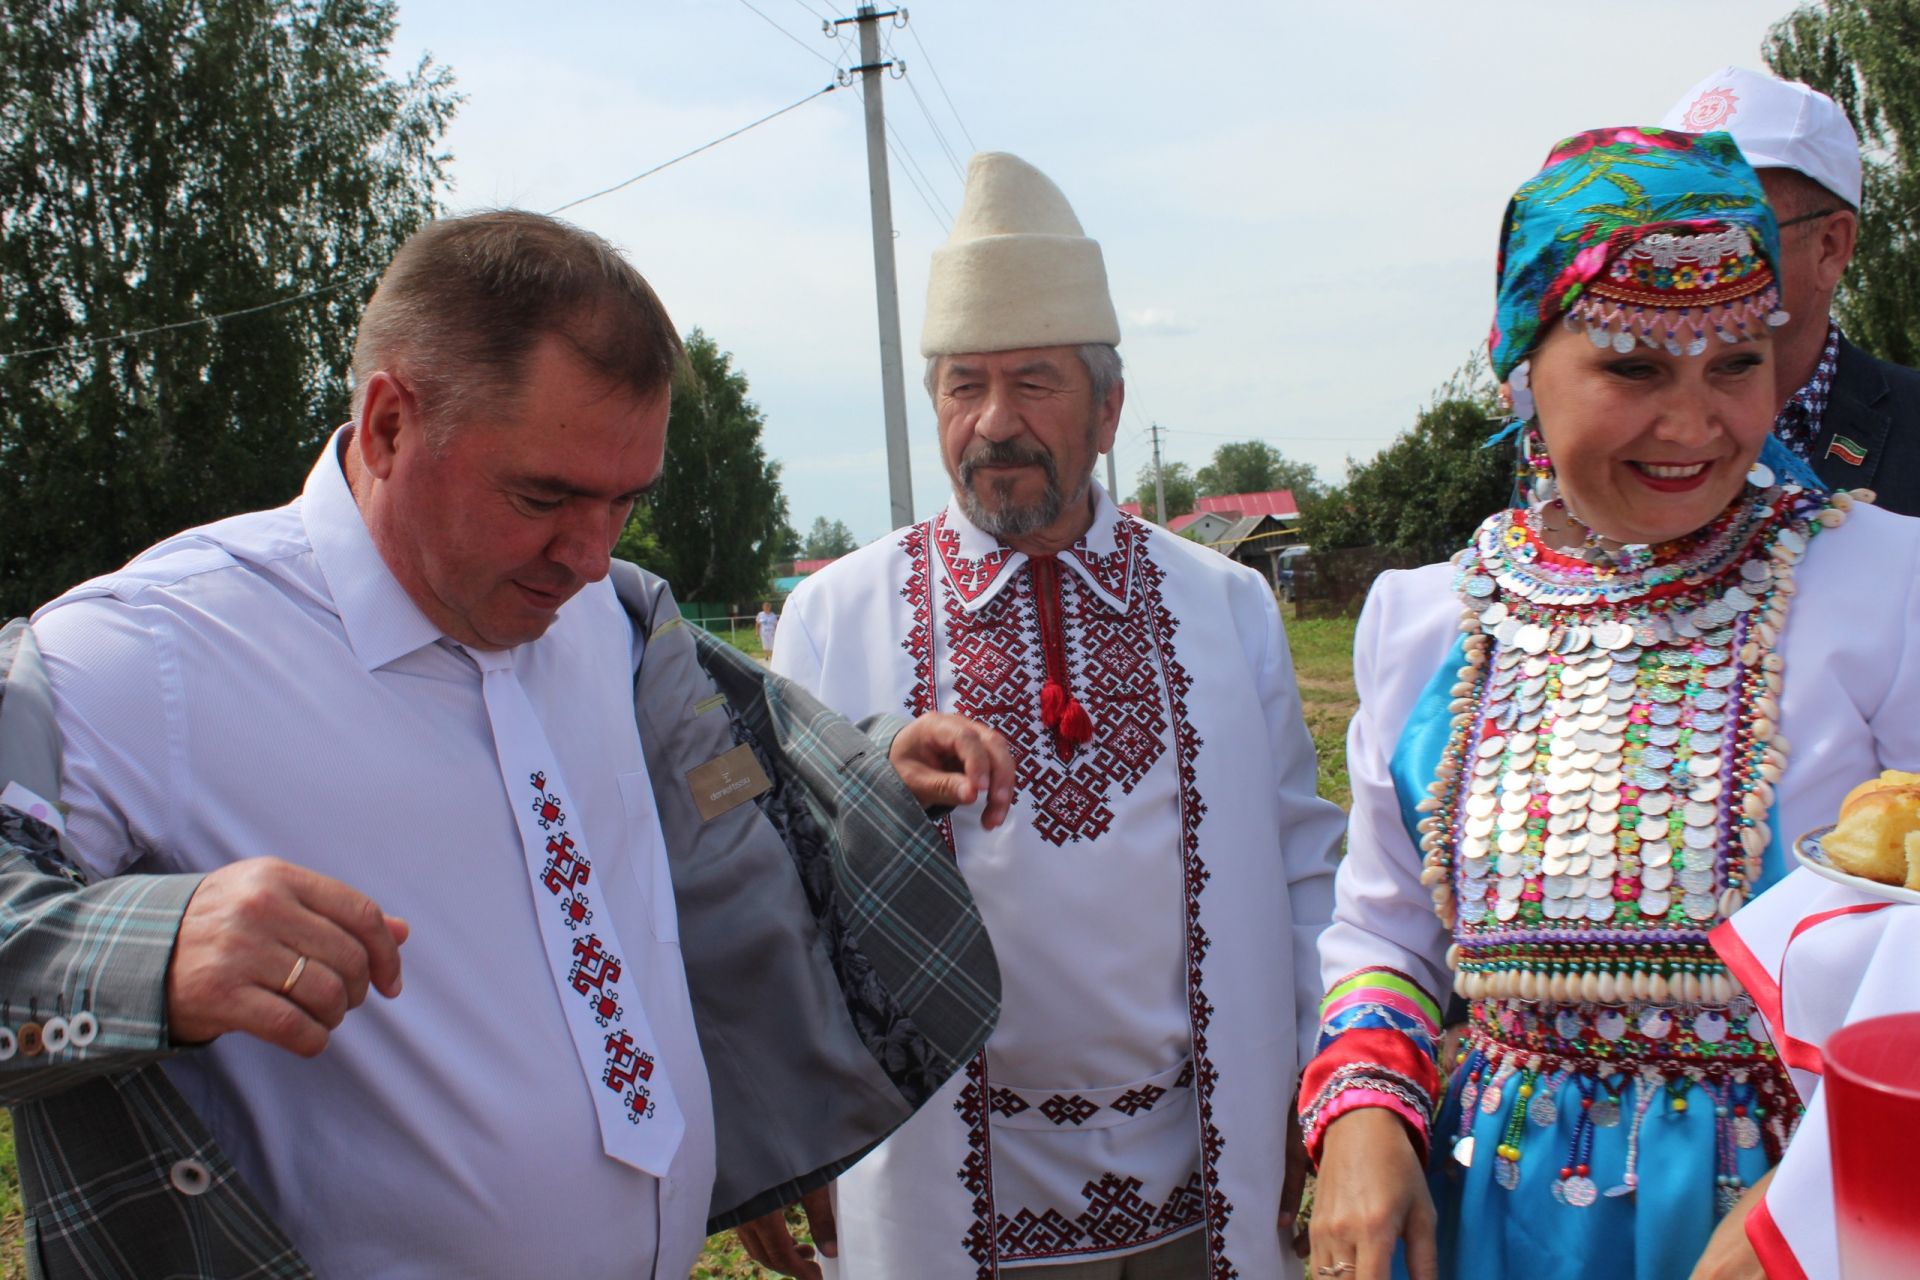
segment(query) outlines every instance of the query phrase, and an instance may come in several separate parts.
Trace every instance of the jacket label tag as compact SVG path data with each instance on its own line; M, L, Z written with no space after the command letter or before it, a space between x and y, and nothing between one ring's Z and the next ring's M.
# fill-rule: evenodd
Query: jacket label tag
M690 770L686 776L694 801L704 821L709 821L771 790L772 784L748 745L742 744L709 761Z
M41 821L54 828L57 833L65 835L64 816L56 805L45 800L16 781L9 781L0 793L0 803L13 808L24 815Z

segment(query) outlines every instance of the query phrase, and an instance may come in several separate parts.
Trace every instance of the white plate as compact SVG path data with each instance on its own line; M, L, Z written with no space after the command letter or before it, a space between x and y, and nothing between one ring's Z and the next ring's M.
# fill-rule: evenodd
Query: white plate
M1920 904L1920 893L1902 886L1887 884L1841 870L1830 863L1820 841L1835 829L1831 824L1809 832L1799 837L1794 846L1795 857L1805 867L1823 877L1854 888L1866 894L1901 903Z

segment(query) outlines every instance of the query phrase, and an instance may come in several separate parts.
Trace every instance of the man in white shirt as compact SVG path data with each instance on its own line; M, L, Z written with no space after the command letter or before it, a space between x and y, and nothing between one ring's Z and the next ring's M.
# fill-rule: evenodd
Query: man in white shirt
M643 645L607 582L610 547L662 467L670 387L685 358L668 316L642 277L600 239L537 215L503 212L433 223L403 246L365 311L354 355L354 420L331 439L295 503L188 531L44 607L33 621L64 743L66 836L89 877L203 875L179 917L164 988L171 1040L206 1047L168 1060L165 1069L300 1257L253 1274L351 1276L686 1276L701 1246L714 1176L713 1114L679 946L675 901L632 696ZM923 804L972 800L994 768L986 735L952 719L902 730L891 753Z
M1122 513L1091 478L1096 457L1111 446L1123 399L1116 320L1100 252L1053 183L1017 157L976 155L950 242L935 254L922 346L954 498L940 514L841 559L799 586L784 610L775 666L841 712L957 710L999 730L1014 747L1017 785L1013 811L995 830L956 812L950 841L993 940L1003 976L1002 1018L982 1054L913 1119L835 1184L840 1280L990 1280L997 1275L1078 1280L1169 1280L1283 1275L1299 1166L1288 1159L1290 1107L1302 1036L1311 1035L1319 989L1313 942L1327 919L1342 814L1314 795L1316 773L1275 600L1260 574Z

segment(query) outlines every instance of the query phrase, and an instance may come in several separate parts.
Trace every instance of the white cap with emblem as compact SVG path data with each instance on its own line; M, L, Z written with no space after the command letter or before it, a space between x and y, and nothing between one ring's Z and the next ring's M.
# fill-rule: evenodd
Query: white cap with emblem
M1803 84L1729 65L1701 80L1664 115L1660 127L1694 133L1721 131L1730 133L1750 164L1756 169L1785 168L1802 173L1858 210L1862 193L1862 167L1858 137L1844 111L1831 98Z

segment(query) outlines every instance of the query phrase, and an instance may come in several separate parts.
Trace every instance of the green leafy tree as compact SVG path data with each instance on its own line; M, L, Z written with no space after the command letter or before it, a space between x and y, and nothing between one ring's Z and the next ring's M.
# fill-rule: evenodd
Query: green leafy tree
M802 559L830 559L848 554L857 548L858 544L850 530L841 520L828 521L825 517L816 517L804 542Z
M612 553L615 558L628 560L666 577L671 567L666 551L654 531L654 514L649 501L643 500L637 504Z
M1291 490L1297 503L1303 508L1319 498L1325 490L1312 464L1288 460L1280 450L1268 443L1256 440L1223 444L1215 450L1212 460L1195 474L1198 493L1203 496L1221 496L1282 490Z
M10 516L0 547L0 615L21 612L167 534L232 512L280 504L294 496L328 431L348 415L346 372L357 317L375 274L431 212L447 159L439 141L458 104L449 73L424 60L403 80L390 79L383 63L396 21L392 0L4 0L0 18L0 506ZM261 307L212 325L193 319Z
M775 538L775 546L773 558L775 562L791 562L804 557L804 544L799 534L789 521L783 520L781 527Z
M1805 82L1834 98L1847 113L1862 141L1865 172L1859 238L1851 268L1836 297L1836 312L1850 337L1884 358L1906 365L1920 364L1920 0L1829 0L1801 7L1773 27L1764 46L1765 59L1778 76Z
M1513 481L1513 451L1508 447L1482 448L1499 421L1499 414L1484 398L1458 394L1457 386L1420 414L1415 426L1373 459L1349 464L1349 479L1301 514L1302 539L1317 549L1381 545L1438 557L1462 546L1485 517L1507 504Z
M1192 511L1197 505L1198 492L1195 478L1187 464L1179 462L1162 464L1161 470L1165 499L1167 521ZM1150 462L1142 466L1136 477L1136 491L1131 501L1139 504L1144 517L1151 520L1156 518L1155 468Z
M659 486L636 512L614 552L665 576L682 602L739 603L763 598L788 524L788 509L779 478L780 464L767 458L761 442L763 415L748 397L748 382L712 339L696 328L686 340L691 376L674 392L669 420L666 459Z

